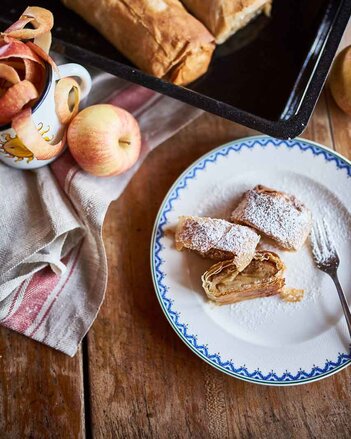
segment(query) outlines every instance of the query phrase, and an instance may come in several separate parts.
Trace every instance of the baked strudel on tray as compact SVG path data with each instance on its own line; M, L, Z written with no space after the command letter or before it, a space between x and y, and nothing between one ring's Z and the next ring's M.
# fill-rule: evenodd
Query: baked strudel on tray
M252 227L261 233L277 242L283 248L290 250L297 250L302 247L311 230L312 222L312 215L310 210L294 196L260 185L246 192L236 209L232 212L231 221Z
M215 36L217 44L221 44L236 32L247 25L251 20L262 12L266 13L266 15L270 15L272 0L181 0L184 4L210 31Z
M195 251L202 256L217 260L223 260L232 258L239 272L243 270L250 262L254 256L256 247L260 239L259 235L253 230L244 226L231 223L222 219L215 219L206 217L182 216L179 220L176 231L175 238L177 251L186 248Z
M278 294L281 292L285 284L284 274L285 266L277 254L267 251L257 251L251 262L243 271L239 271L237 266L234 260L228 260L217 263L211 267L202 275L202 285L209 299L220 304L228 304L251 299L266 297Z
M176 84L183 85L193 81L203 75L207 70L215 47L214 38L202 23L188 13L179 0L62 0L64 4L80 15L93 26L125 56L141 69L159 78L163 78Z

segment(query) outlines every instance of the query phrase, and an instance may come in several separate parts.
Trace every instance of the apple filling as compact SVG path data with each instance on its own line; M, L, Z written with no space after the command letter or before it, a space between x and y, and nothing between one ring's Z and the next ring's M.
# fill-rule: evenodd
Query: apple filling
M214 276L213 282L215 282L219 293L221 294L225 294L229 291L251 288L252 285L262 283L263 280L273 277L277 272L277 267L273 262L267 259L262 260L254 260L241 272L234 272L234 274L229 266L216 276Z
M239 301L274 295L279 293L284 286L285 282L283 275L285 267L279 256L272 252L264 251L262 252L257 252L251 262L243 271L239 272L232 260L220 262L212 266L202 277L203 287L206 293L211 300L220 303L234 303Z

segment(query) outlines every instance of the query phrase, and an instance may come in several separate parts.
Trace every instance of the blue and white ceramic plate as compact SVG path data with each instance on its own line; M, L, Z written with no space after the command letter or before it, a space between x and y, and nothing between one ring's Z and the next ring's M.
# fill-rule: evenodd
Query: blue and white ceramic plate
M196 162L181 175L167 194L156 219L151 248L151 266L156 292L163 310L174 329L184 342L201 358L216 368L234 377L261 384L278 385L303 384L329 376L351 363L350 340L336 291L329 277L314 267L309 242L297 253L276 250L287 266L286 281L288 287L305 290L304 299L298 303L286 303L278 296L219 306L207 301L201 286L200 276L212 263L189 252L176 252L171 234L166 230L174 228L180 215L195 215L227 218L245 190L261 184L294 194L312 210L314 218L325 218L330 226L341 261L339 272L341 282L351 300L351 162L325 147L302 139L287 141L261 136L238 140L214 150Z

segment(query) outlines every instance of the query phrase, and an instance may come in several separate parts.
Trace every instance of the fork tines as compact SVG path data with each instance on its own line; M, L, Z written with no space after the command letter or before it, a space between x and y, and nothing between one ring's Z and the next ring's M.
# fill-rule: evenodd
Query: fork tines
M338 265L339 261L335 246L331 238L330 230L327 223L324 218L323 221L316 221L312 229L311 234L312 253L316 263L319 268L323 266L327 267L331 265Z

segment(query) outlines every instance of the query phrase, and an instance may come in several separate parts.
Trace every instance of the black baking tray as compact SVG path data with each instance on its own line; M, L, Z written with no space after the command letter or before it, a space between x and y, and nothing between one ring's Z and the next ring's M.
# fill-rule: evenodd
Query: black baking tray
M93 28L87 24L77 15L63 6L59 0L37 0L32 4L49 8L55 14L55 21L53 50L84 64L92 65L123 78L150 88L205 110L273 136L283 138L292 138L300 134L306 126L325 81L333 59L351 13L351 0L274 0L271 18L261 15L222 45L217 47L208 72L198 80L186 87L177 86L151 76L137 69ZM18 17L28 3L20 0L0 0L0 24L3 28Z

